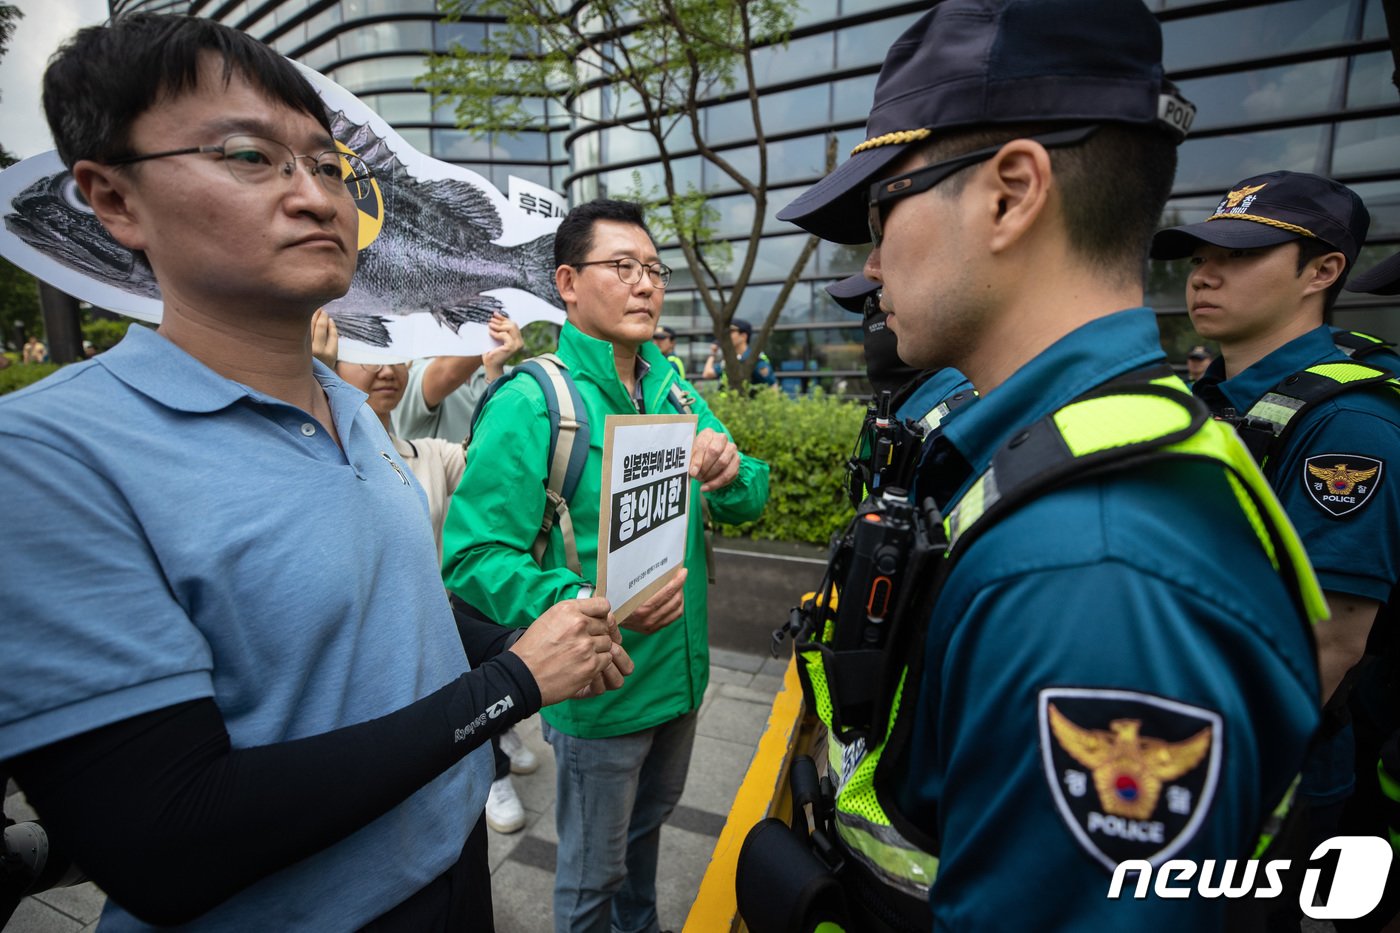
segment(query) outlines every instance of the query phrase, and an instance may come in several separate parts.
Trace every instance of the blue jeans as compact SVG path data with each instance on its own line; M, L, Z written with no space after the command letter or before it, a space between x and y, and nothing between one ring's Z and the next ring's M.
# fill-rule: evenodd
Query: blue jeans
M568 736L543 723L543 735L554 749L557 766L556 826L559 840L554 899L555 933L658 933L655 889L661 828L683 792L695 733L697 713L693 711L669 722L637 733L602 739L586 739Z

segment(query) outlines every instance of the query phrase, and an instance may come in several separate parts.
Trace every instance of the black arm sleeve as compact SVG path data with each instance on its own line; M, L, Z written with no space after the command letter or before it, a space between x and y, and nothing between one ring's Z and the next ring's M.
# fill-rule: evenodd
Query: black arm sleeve
M469 661L474 666L481 664L504 651L524 634L525 629L504 627L495 622L454 594L449 594L449 601L463 646Z
M218 706L210 699L183 703L112 724L20 756L6 763L45 823L72 842L72 859L115 900L143 921L156 924L184 923L211 909L251 883L340 840L385 813L490 738L539 709L542 700L532 675L516 654L504 653L428 696L384 717L314 736L260 747L233 750ZM491 719L488 710L509 696L512 704Z

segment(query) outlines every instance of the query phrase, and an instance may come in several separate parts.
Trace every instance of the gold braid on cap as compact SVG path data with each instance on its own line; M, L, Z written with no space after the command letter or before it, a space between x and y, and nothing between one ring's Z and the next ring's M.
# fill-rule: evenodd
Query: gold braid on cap
M894 131L865 141L852 149L849 155L853 156L864 151L888 145L900 145L923 140L932 135L931 129L923 128L918 129Z
M1244 220L1255 222L1285 230L1309 238L1318 238L1314 233L1303 227L1260 215L1246 214L1216 214L1207 218L1206 222L1223 219Z

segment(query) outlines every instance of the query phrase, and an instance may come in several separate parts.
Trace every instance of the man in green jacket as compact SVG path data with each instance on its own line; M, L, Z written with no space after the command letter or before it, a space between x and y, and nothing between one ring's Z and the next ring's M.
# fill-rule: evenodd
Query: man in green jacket
M659 929L654 903L660 828L682 794L695 730L695 720L708 680L707 573L701 512L696 496L703 495L717 520L734 523L757 519L767 499L768 464L740 454L722 424L651 343L671 269L661 263L638 204L598 199L575 208L562 222L555 236L556 284L569 314L557 350L584 404L592 430L585 471L569 504L582 577L568 568L562 534L556 525L539 564L530 555L545 509L551 429L543 391L533 379L515 377L493 396L475 427L464 474L445 523L443 576L449 590L505 626L525 626L552 604L595 584L604 420L608 414L678 413L671 388L676 382L700 421L691 456L692 495L684 569L622 623L624 644L637 667L621 690L583 702L565 702L546 710L544 732L554 749L558 766L556 815L559 844L554 903L555 931L654 933Z

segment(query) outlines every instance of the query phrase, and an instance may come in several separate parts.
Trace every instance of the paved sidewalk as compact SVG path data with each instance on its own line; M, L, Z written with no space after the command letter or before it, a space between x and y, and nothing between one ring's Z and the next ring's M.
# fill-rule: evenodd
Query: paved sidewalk
M712 651L711 681L701 709L686 790L676 811L663 829L658 884L658 908L663 929L681 930L734 796L744 776L766 723L772 700L781 687L786 661L716 649ZM533 774L513 777L526 812L527 825L522 831L506 836L491 832L489 841L497 933L548 933L552 928L552 883L557 843L553 810L555 769L552 752L540 735L537 715L517 729L540 759L540 768ZM76 933L94 930L105 897L94 884L50 891L25 900L3 933ZM20 820L32 816L20 794L5 799L5 813Z

